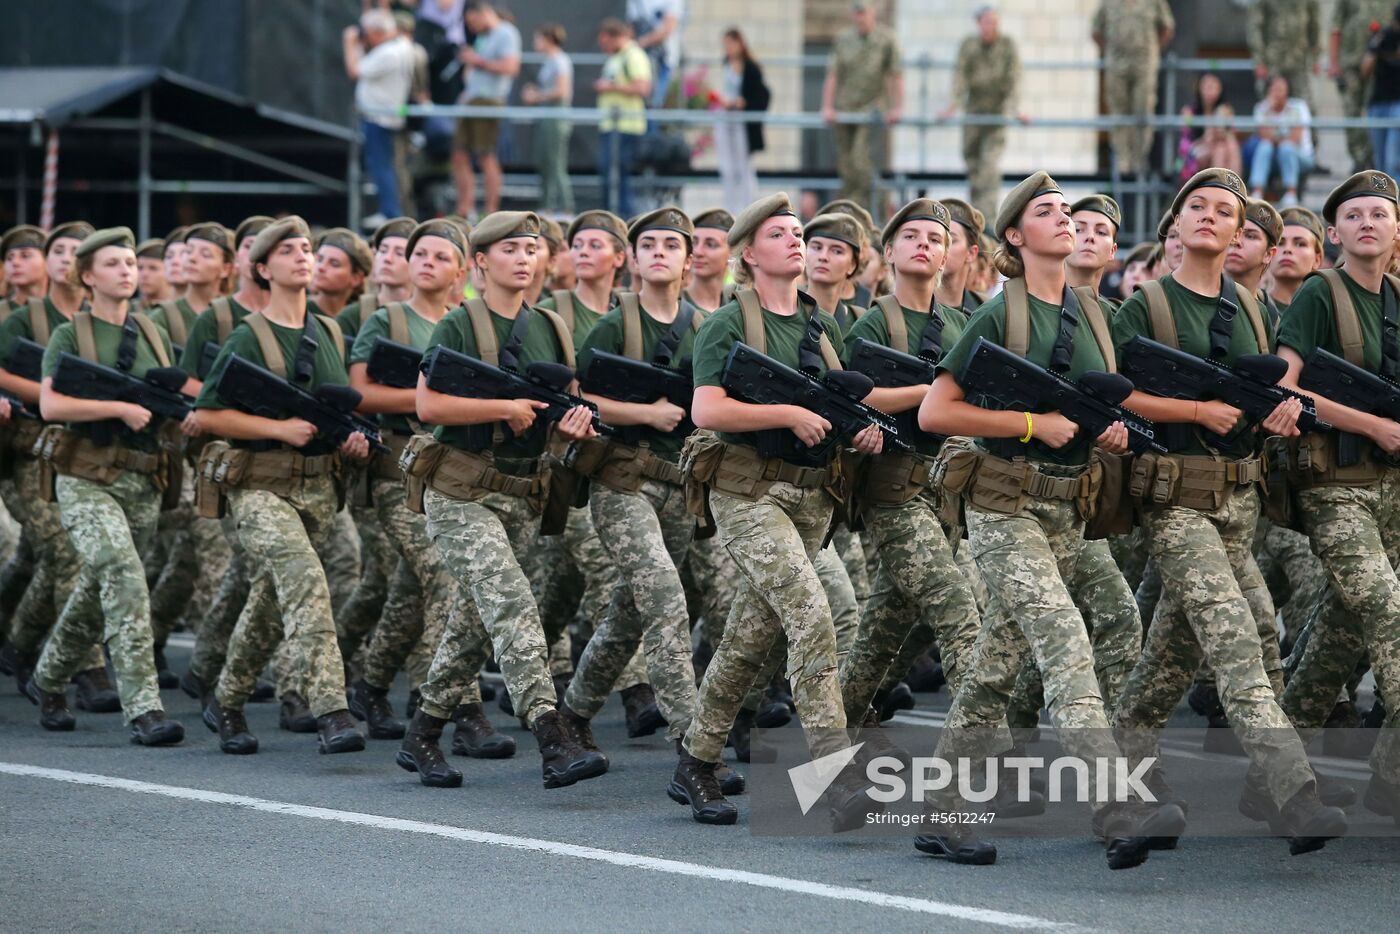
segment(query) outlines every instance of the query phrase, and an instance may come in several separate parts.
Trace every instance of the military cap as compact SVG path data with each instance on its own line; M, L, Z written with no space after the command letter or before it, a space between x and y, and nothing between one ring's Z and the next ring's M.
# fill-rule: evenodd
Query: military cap
M136 246L136 253L138 258L161 259L163 258L165 247L165 240L157 238L152 238L143 241Z
M44 252L46 256L56 241L65 238L75 239L80 241L84 240L95 232L94 226L85 221L72 221L54 227L48 234L44 242Z
M940 201L949 212L951 219L968 230L972 243L978 241L985 228L985 217L982 212L965 201L954 198L947 198Z
M876 235L877 228L872 216L867 209L851 199L836 199L823 206L817 211L818 215L834 213L844 213L857 219L870 234L872 238Z
M693 217L695 229L708 228L720 230L727 232L733 227L735 219L733 214L722 208L712 208L699 213Z
M206 222L189 226L185 236L185 242L196 239L212 243L220 247L228 259L232 259L235 251L235 244L229 230L220 224L212 222Z
M630 223L628 229L628 242L635 245L637 238L644 232L650 230L663 230L679 233L689 242L693 240L694 226L690 218L679 208L672 206L666 206L639 216Z
M233 240L235 251L245 238L254 237L263 229L274 222L274 218L264 215L252 215L241 221L235 229Z
M926 198L919 198L911 201L896 212L886 224L880 235L880 242L882 246L888 243L905 223L916 220L928 220L939 224L950 232L952 221L951 214L947 207L938 201Z
M1124 266L1136 262L1148 262L1152 253L1159 245L1150 241L1144 241L1133 247L1126 255L1123 262Z
M443 219L448 221L456 225L462 233L464 237L469 243L472 231L472 226L464 216L454 213L444 215Z
M550 246L552 252L557 253L565 249L564 231L557 221L550 217L540 216L541 231L540 235Z
M165 252L168 253L170 246L184 243L188 227L180 226L170 231L164 239L165 247Z
M1157 227L1157 237L1159 243L1164 243L1168 236L1175 222L1175 212L1173 206L1168 206L1159 220Z
M250 248L248 260L253 265L263 262L277 245L284 240L299 237L310 239L311 235L309 227L303 219L295 215L290 215L270 224L257 234Z
M1038 171L1015 186L1001 203L995 223L995 235L999 238L1004 237L1006 230L1016 224L1025 208L1037 197L1049 193L1062 193L1059 184L1045 171Z
M848 244L855 252L857 259L867 240L867 233L857 220L852 215L841 213L830 213L816 215L803 227L804 239L809 241L817 237L836 240Z
M418 225L412 218L400 216L386 221L378 226L373 232L369 242L372 249L377 251L383 240L393 237L400 237L407 238L412 234Z
M113 227L94 231L82 240L77 248L75 256L80 258L94 253L104 247L113 245L124 246L134 249L135 245L134 235L128 227Z
M728 233L728 242L731 248L738 247L746 244L765 220L777 216L796 216L787 194L780 192L754 202L740 212Z
M1397 190L1397 182L1387 174L1377 170L1366 170L1353 175L1332 191L1324 205L1323 216L1328 224L1335 224L1335 217L1338 207L1345 201L1360 197L1370 196L1381 197L1400 206L1400 194Z
M1325 242L1323 223L1319 217L1312 211L1302 206L1295 206L1282 210L1281 215L1284 227L1292 225L1301 226L1309 230L1314 236L1319 247Z
M1106 194L1093 194L1077 200L1071 207L1071 214L1081 211L1088 211L1099 213L1107 218L1113 225L1115 234L1121 225L1121 211L1117 202Z
M1276 246L1282 237L1283 220L1280 214L1271 204L1266 201L1251 198L1246 202L1245 220L1254 224L1266 234L1270 246Z
M41 229L32 225L18 225L6 231L0 239L0 258L12 249L35 248L42 250L45 245L45 235Z
M1246 187L1239 175L1231 170L1219 167L1203 169L1191 177L1181 188L1173 200L1169 213L1174 217L1182 211L1188 197L1194 192L1202 188L1218 188L1229 192L1237 198L1243 211L1247 204L1248 196ZM1165 238L1159 225L1159 234Z
M619 246L625 246L627 242L627 227L623 220L611 212L599 209L584 211L576 217L566 230L566 243L571 244L578 233L584 230L602 230L615 238Z
M418 241L425 236L435 236L448 240L457 250L464 260L467 252L467 239L458 225L445 219L433 219L419 224L414 227L408 236L405 251L406 256L411 257Z
M540 218L533 212L511 211L498 211L486 216L472 229L470 237L470 247L473 252L484 252L493 244L502 240L516 238L538 238L540 234ZM587 212L607 214L607 212Z
M318 251L325 246L332 246L342 250L350 260L353 266L361 273L368 274L372 268L372 254L368 245L359 235L347 228L337 227L324 230L316 240L315 247Z

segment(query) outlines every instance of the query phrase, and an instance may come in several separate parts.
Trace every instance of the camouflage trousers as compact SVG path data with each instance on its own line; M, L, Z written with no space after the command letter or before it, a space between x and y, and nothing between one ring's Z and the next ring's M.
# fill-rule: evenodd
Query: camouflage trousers
M344 667L336 640L328 583L319 552L336 529L337 493L330 477L304 478L287 498L257 489L234 489L228 493L229 507L250 574L250 592L231 636L215 695L222 707L241 710L256 685L258 678L285 638L291 687L299 691L316 717L346 709Z
M65 475L56 479L56 492L62 521L80 561L77 580L34 671L34 682L45 692L63 693L70 678L88 664L91 648L99 635L108 648L126 722L148 712L162 710L155 665L149 599L141 553L155 534L161 498L147 476L124 471L109 486Z
M333 608L338 612L351 597L362 575L361 539L349 507L338 509L334 516L332 531L327 537L322 556Z
M548 645L535 599L518 557L526 553L536 539L539 517L524 498L491 492L474 501L454 500L430 488L425 495L428 534L440 552L445 567L458 583L460 594L422 687L421 709L433 716L448 719L464 696L468 682L474 687L488 637L517 712L529 722L555 707L555 693L547 665Z
M840 675L847 722L861 723L872 700L889 676L902 677L917 654L924 652L937 638L950 694L955 694L981 621L968 583L955 561L951 545L935 513L931 497L927 493L898 506L869 506L865 511L865 536L871 539L880 558L870 600L865 604L856 638L841 665Z
M1314 777L1302 744L1280 706L1264 666L1258 626L1253 609L1241 590L1241 582L1258 573L1251 556L1259 505L1258 494L1251 486L1229 492L1220 507L1211 511L1169 506L1144 510L1141 519L1152 558L1163 579L1163 596L1147 634L1145 649L1120 699L1114 721L1121 745L1134 763L1156 754L1156 735L1186 691L1203 657L1210 662L1218 680L1220 696L1231 724L1255 767L1264 773L1272 800L1281 806Z
M1255 558L1251 552L1237 580L1243 596L1249 605L1256 624L1265 672L1277 697L1281 696L1284 689L1284 676L1279 635L1278 616L1272 596ZM1210 684L1216 680L1208 659L1204 659L1194 678L1196 682Z
M682 570L682 578L687 590L687 601L690 608L692 621L700 630L702 637L713 647L719 643L736 594L739 575L733 561L716 536L705 539L693 539Z
M850 199L861 205L872 204L873 195L872 186L875 167L872 151L872 127L867 124L837 124L833 129L837 173L841 181L840 197Z
M969 201L989 217L994 216L1000 201L1001 187L1001 158L1005 147L1006 129L1000 126L969 126L962 129L962 146L969 182Z
M246 558L238 536L236 521L229 515L217 521L221 532L229 547L230 557L209 611L198 631L189 671L210 687L215 684L222 670L230 637L248 597L249 583Z
M44 501L40 491L39 463L37 459L22 456L15 459L15 505L20 506L18 517L34 551L34 573L11 619L9 640L22 654L36 653L55 623L59 611L69 599L75 580L72 569L78 562L61 519L58 504ZM80 670L103 667L105 663L100 644L94 641Z
M1108 113L1149 116L1156 112L1158 77L1158 57L1154 46L1139 54L1115 55L1105 74L1104 89ZM1119 172L1124 175L1130 175L1149 167L1147 158L1150 152L1153 132L1149 126L1119 126L1110 131L1110 140Z
M1291 641L1295 639L1322 603L1327 585L1327 573L1314 553L1307 535L1277 526L1261 518L1262 536L1256 536L1256 558L1281 617L1284 630Z
M553 646L562 633L571 630L579 642L586 642L606 614L619 580L619 572L597 532L590 510L586 506L570 509L564 532L559 536L539 536L523 560L523 565L531 582L548 642ZM552 657L551 674L566 675L573 669L569 656ZM629 676L645 682L645 667L639 660L629 671ZM625 687L638 681L622 681Z
M391 577L400 558L382 524L382 515L377 505L351 506L348 511L359 541L360 571L343 602L333 599L337 636L343 657L348 660L354 658L381 621L389 594ZM328 574L336 562L344 559L344 548L334 545L326 558Z
M193 502L193 471L186 469L184 473L180 502L175 509L161 512L152 545L144 555L147 579L150 584L150 610L155 644L162 646L176 626L189 603L200 575L200 554L194 539L195 512Z
M1093 777L1120 753L1112 737L1094 669L1094 658L1086 624L1067 587L1084 546L1083 523L1072 501L1033 500L1015 517L967 507L968 543L987 586L990 603L939 740L936 756L984 758L1007 750L1012 744L1005 720L1011 693L1029 654L1043 676L1051 721L1066 753L1092 763ZM935 807L956 808L956 790L935 797Z
M687 511L683 488L647 479L636 494L624 494L599 486L591 492L591 508L596 530L609 544L620 576L607 615L586 646L564 699L572 710L590 719L601 709L629 662L641 646L659 708L668 722L668 737L673 740L682 737L694 716L696 695L687 609L677 564L685 559L693 534L694 521Z
M867 567L863 535L853 532L843 524L835 529L832 536L831 545L840 557L851 582L857 606L863 609L865 602L869 599L871 583Z
M1110 536L1107 540L1110 551L1131 591L1136 591L1143 578L1147 561L1147 551L1140 526L1134 526L1130 532L1119 535Z
M701 685L695 718L686 734L684 746L695 758L718 763L730 728L780 632L787 637L787 671L799 717L814 755L823 755L844 747L846 723L838 679L836 636L825 591L813 563L830 523L834 501L823 489L801 489L785 483L775 483L758 501L750 502L715 492L709 498L720 538L741 573L742 581L722 639Z
M1094 658L1095 674L1106 708L1112 711L1140 654L1143 630L1136 603L1105 541L1085 541L1068 584L1069 590L1087 625ZM1036 727L1044 701L1043 680L1033 662L1029 658L1017 680L1008 711L1008 722L1013 730L1027 730Z
M1300 732L1322 727L1337 703L1354 702L1358 684L1370 668L1362 626L1355 622L1332 586L1324 587L1322 602L1298 634L1290 654L1285 660L1286 688L1282 695L1283 708Z

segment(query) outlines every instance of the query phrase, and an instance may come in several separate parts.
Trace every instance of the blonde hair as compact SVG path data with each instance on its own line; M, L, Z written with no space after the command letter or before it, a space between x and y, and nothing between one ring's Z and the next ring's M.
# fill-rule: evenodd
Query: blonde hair
M993 268L1003 276L1009 279L1022 277L1025 272L1025 266L1020 252L1020 248L1008 242L1003 235L990 261Z

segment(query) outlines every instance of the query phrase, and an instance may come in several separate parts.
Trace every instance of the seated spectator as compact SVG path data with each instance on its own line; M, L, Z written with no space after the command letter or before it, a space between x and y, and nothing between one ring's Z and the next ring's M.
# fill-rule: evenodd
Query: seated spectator
M1279 208L1297 206L1300 177L1315 166L1313 144L1309 130L1311 115L1306 101L1291 96L1287 78L1277 73L1268 80L1265 98L1255 106L1254 118L1263 124L1249 142L1249 183L1252 197L1262 199L1271 177L1277 172L1283 192L1279 202Z
M1184 182L1204 168L1222 167L1243 175L1243 166L1239 141L1232 128L1217 126L1183 126L1178 151L1181 162L1180 180ZM1198 79L1193 103L1182 108L1181 116L1222 117L1235 116L1232 106L1223 100L1223 86L1220 77L1213 73L1204 73Z

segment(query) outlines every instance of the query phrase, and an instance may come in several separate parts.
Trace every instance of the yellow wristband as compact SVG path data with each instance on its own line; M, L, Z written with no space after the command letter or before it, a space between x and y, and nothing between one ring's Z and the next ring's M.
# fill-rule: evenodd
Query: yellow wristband
M1019 439L1023 443L1028 443L1031 441L1033 433L1033 422L1031 413L1027 411L1025 414L1027 430L1025 436Z

